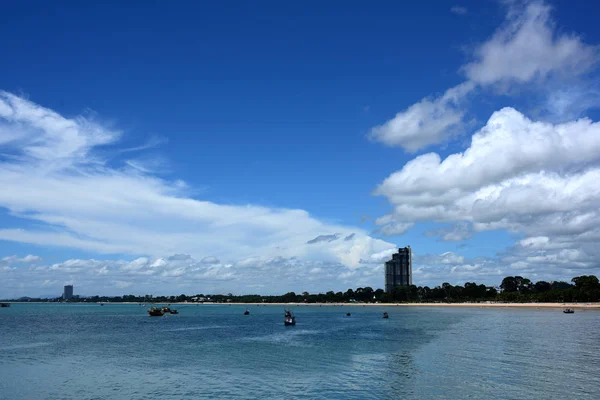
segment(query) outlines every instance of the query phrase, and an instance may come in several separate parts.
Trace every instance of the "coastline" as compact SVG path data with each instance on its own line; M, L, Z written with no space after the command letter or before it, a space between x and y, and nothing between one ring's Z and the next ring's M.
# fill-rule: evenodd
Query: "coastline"
M489 307L504 308L508 307L519 308L560 308L558 309L569 308L600 309L600 303L205 303L206 305L215 304L247 305L250 306L262 305L283 306L317 306L321 307L326 306L347 307L439 307ZM192 303L177 303L183 305Z
M583 309L600 309L600 303L496 303L232 303L219 303L207 302L201 303L179 302L166 302L160 303L147 303L147 305L155 304L160 305L167 304L171 305L194 306L228 305L243 306L254 306L307 307L465 307L488 308L523 308L556 309L572 308ZM17 304L48 304L97 305L100 303L88 303L84 302L70 303L46 302L9 302L6 303ZM107 302L103 305L138 305L138 302Z

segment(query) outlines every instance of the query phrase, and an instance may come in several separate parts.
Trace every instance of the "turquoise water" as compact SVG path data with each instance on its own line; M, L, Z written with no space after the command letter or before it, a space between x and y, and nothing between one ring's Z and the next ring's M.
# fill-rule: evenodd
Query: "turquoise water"
M245 399L496 399L597 399L600 385L600 311L580 311L568 316L557 310L517 309L366 307L292 307L298 322L294 327L283 327L283 308L275 306L251 306L251 315L243 316L244 306L210 305L176 306L181 314L162 317L148 317L143 307L135 305L39 305L16 304L0 310L0 399L196 399L200 398ZM383 311L389 311L389 320L380 318Z

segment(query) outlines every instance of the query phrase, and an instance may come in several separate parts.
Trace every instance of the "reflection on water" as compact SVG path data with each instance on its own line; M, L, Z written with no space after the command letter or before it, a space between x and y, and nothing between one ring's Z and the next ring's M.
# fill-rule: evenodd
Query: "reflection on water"
M93 306L17 304L0 312L0 391L3 399L46 398L83 399L214 398L333 399L437 399L489 398L532 399L594 398L599 385L600 311L587 311L568 316L553 310L451 309L409 309L388 306L389 320L381 319L383 308L353 307L351 317L346 316L347 307L302 307L293 309L299 321L296 327L284 327L281 307L256 307L250 316L242 315L245 306L181 306L179 315L166 318L148 318L142 307L117 305Z

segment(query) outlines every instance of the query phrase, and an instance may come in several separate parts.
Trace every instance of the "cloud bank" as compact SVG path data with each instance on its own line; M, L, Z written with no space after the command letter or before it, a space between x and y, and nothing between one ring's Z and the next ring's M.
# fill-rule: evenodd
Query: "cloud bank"
M429 236L438 236L444 241L462 241L482 231L507 230L524 239L500 254L498 260L472 264L470 268L461 267L465 274L488 276L508 270L524 273L560 276L598 269L600 252L593 243L600 237L600 213L597 207L600 201L600 124L586 117L557 122L533 118L512 107L504 107L491 115L484 126L475 131L466 150L443 157L434 152L419 155L391 174L376 187L375 194L386 197L394 211L377 219L384 230L425 221L446 222L446 227L425 233ZM480 96L485 87L509 91L524 84L534 85L552 80L556 93L565 93L571 82L592 71L598 62L598 46L587 45L575 34L557 34L548 6L541 2L528 2L522 9L513 4L509 9L506 22L491 38L475 49L472 61L461 68L475 91L460 93ZM403 130L402 134L417 137L422 133L431 145L453 134L448 129L462 123L461 118L445 118L467 114L466 109L453 108L434 113L423 113L415 130ZM410 152L427 145L404 144L399 137L397 143L378 138L387 145L399 145ZM384 125L393 125L404 118L421 101ZM436 121L451 121L441 125L434 136L427 127ZM428 102L444 104L445 96ZM568 102L581 97L575 94L563 100Z
M265 265L263 260L286 259L285 267L272 264L272 269L291 268L302 263L324 262L350 270L364 267L359 261L373 253L395 247L390 243L370 237L363 229L329 224L319 221L303 210L244 205L219 204L190 197L185 182L165 180L141 169L128 167L127 163L102 158L97 150L106 145L116 145L121 134L83 116L68 118L23 98L7 92L0 92L0 185L0 205L15 217L35 222L32 228L0 228L0 239L45 246L58 246L100 253L139 255L157 259L169 254L187 254L211 266L220 260L233 269L210 269L216 275L234 270L248 260L256 259L259 265ZM331 238L322 232L336 232ZM342 236L348 240L334 240Z

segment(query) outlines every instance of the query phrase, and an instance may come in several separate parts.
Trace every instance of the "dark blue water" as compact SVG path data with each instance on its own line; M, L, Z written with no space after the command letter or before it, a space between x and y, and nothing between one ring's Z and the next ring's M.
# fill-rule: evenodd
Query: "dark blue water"
M600 311L580 311L568 316L557 310L517 309L365 307L293 307L298 323L295 327L283 327L283 308L275 306L251 306L251 316L242 315L246 307L221 305L177 306L181 314L149 318L143 307L135 305L15 305L0 310L0 399L188 399L192 398L347 399L597 399L600 386ZM391 315L387 321L380 317L385 309Z

